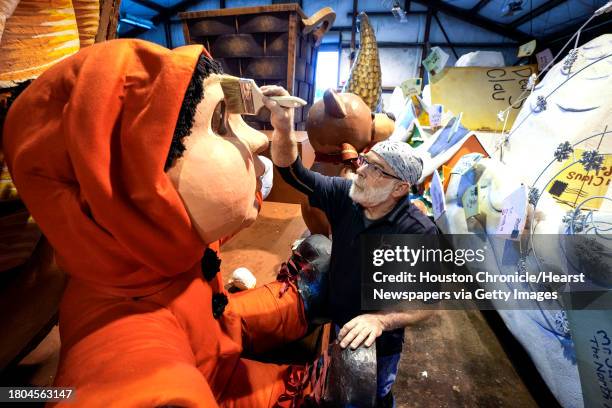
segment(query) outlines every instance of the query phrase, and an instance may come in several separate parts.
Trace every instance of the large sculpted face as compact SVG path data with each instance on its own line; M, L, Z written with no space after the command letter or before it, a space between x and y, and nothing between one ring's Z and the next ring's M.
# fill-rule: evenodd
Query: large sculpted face
M209 243L234 234L251 224L258 214L259 206L256 194L261 188L259 177L264 173L264 165L256 155L268 147L268 138L262 133L248 126L239 114L228 114L225 109L224 95L219 82L219 75L212 74L204 80L204 97L197 107L192 133L183 140L186 150L167 173L182 199L194 225L204 242Z

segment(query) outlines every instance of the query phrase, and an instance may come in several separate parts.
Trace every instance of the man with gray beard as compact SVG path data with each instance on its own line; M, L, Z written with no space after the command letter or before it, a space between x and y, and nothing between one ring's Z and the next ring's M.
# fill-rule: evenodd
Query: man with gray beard
M328 307L341 347L369 347L376 341L377 363L377 407L395 406L390 390L395 380L404 338L404 328L429 316L432 311L405 311L399 312L385 311L364 313L361 308L361 292L360 237L361 233L378 234L437 234L437 229L431 220L409 201L408 196L411 186L417 183L423 168L422 160L413 154L413 149L406 143L387 141L379 142L368 152L357 159L357 169L350 179L325 176L305 168L301 163L293 130L293 111L282 107L267 97L264 102L272 112L271 119L274 130L271 147L272 160L285 181L309 197L310 205L324 210L331 225L332 238ZM289 95L284 89L276 86L267 86L261 88L267 96Z

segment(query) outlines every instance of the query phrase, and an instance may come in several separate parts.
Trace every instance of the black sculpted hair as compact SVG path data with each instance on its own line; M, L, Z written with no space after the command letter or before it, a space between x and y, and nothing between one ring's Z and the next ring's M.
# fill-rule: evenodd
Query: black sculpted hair
M197 105L202 101L204 88L203 83L205 79L212 73L223 74L223 70L220 64L215 61L204 54L201 54L186 91L180 110L164 169L166 171L172 167L176 159L181 157L185 150L183 139L190 134L193 126Z

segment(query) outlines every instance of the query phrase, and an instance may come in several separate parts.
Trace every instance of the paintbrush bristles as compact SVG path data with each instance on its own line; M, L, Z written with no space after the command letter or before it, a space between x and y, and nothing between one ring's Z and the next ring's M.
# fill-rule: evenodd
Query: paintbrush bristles
M237 113L241 114L248 113L245 105L239 78L238 80L230 79L223 78L220 83L223 91L226 105L226 111L232 113Z
M239 82L242 99L243 104L246 111L251 114L256 114L259 109L255 107L253 99L254 95L254 90L258 88L255 82L251 79L240 79Z
M232 113L255 115L263 105L262 94L254 80L223 75L220 83L224 93L227 112Z
M224 94L227 112L232 113L252 115L256 115L264 105L264 95L253 79L240 78L224 75L220 79L220 83ZM275 101L281 106L287 108L297 108L306 105L307 102L297 97L281 95L282 96L270 96L269 98Z

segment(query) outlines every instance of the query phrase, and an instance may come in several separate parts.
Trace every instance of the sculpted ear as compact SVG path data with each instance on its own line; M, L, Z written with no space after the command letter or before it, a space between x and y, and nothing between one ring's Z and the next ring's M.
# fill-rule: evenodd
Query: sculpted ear
M329 88L324 92L323 101L324 99L325 112L329 115L336 118L343 118L347 116L346 109L342 100L338 95L333 89Z

